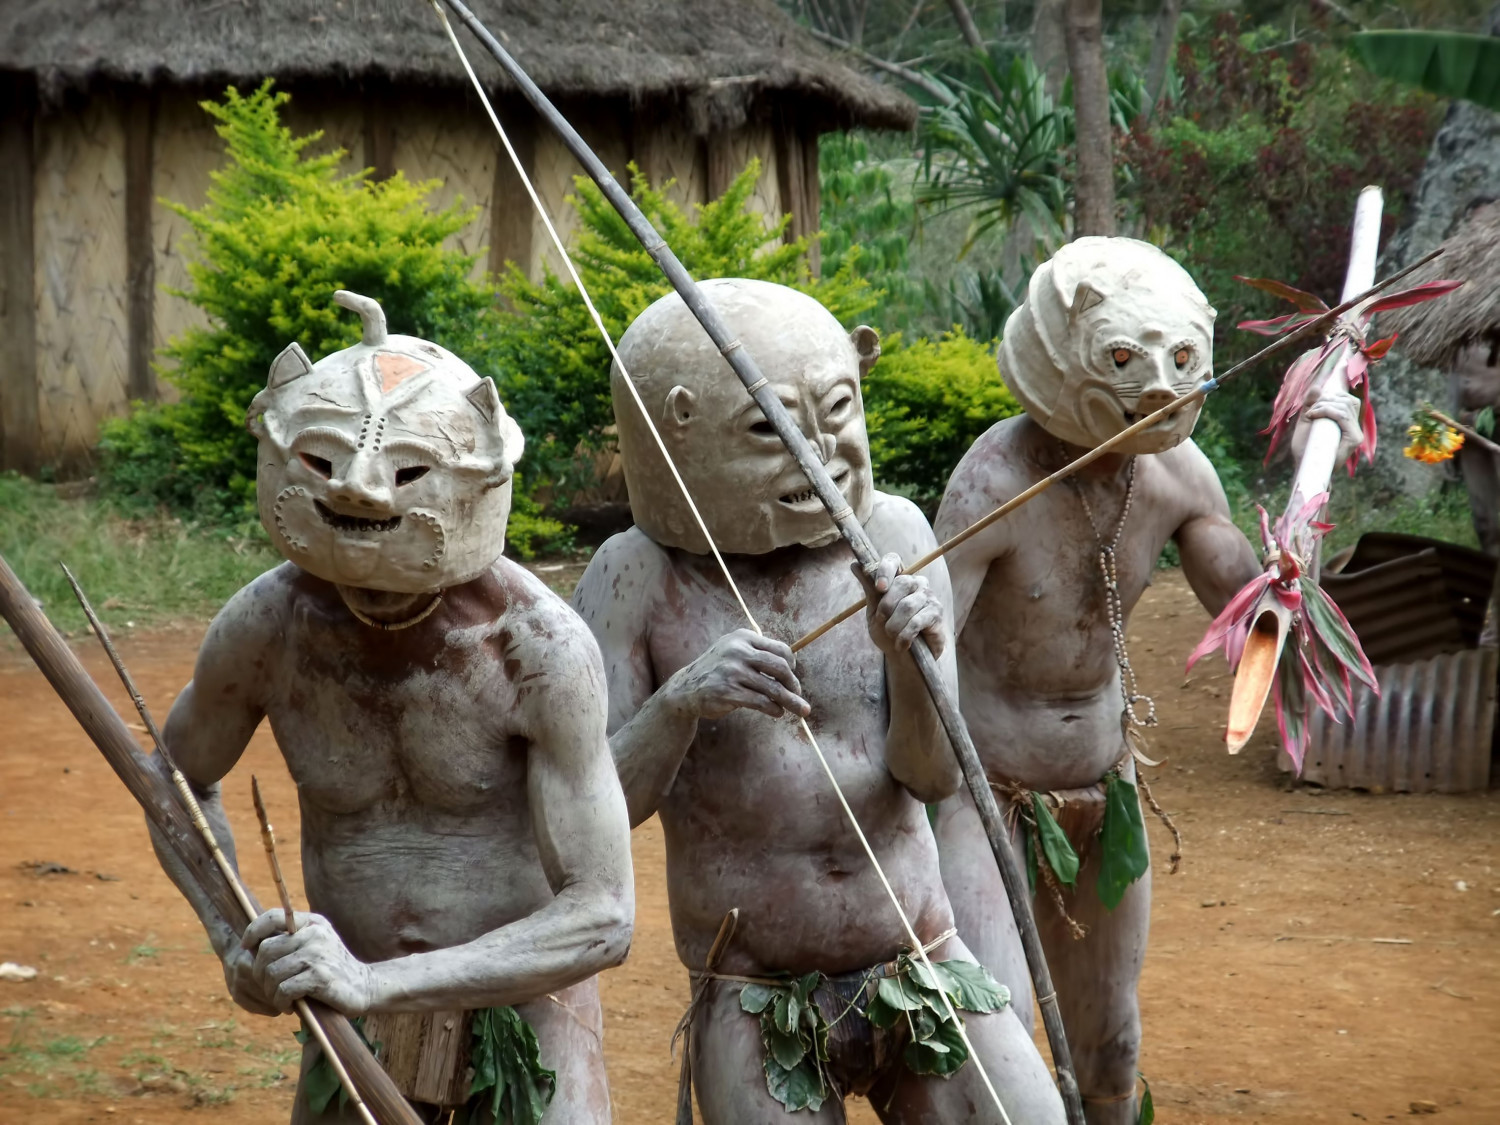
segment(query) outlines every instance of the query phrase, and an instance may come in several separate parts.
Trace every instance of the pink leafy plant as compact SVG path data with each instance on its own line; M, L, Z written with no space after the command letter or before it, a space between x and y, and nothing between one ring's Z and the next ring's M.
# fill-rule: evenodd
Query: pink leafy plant
M1264 432L1271 435L1267 462L1315 390L1342 364L1346 390L1360 399L1362 440L1346 464L1351 477L1361 454L1369 462L1373 461L1377 440L1376 421L1370 393L1369 367L1385 355L1398 337L1394 335L1366 344L1370 319L1377 313L1442 297L1464 283L1439 279L1380 297L1344 316L1321 347L1304 352L1289 368L1273 405L1270 423ZM1318 297L1276 280L1240 276L1236 279L1295 304L1297 311L1274 319L1241 321L1237 327L1270 337L1291 331L1327 312L1329 307Z
M1353 715L1353 683L1357 681L1379 693L1375 674L1344 614L1309 574L1305 564L1318 540L1333 527L1313 518L1329 498L1326 492L1310 499L1298 512L1284 514L1272 528L1265 508L1259 508L1262 541L1269 559L1266 570L1242 588L1215 619L1187 662L1189 671L1205 654L1222 649L1232 671L1237 670L1253 625L1269 599L1290 615L1290 627L1273 686L1273 698L1282 744L1300 774L1307 742L1306 707L1309 699L1338 723Z

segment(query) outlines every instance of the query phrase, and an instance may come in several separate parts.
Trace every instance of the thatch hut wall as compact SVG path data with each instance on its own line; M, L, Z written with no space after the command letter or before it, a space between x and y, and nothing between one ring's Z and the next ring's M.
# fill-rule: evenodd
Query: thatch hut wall
M128 402L125 183L125 135L120 104L98 99L54 115L36 137L34 170L36 205L33 212L35 239L47 252L37 255L35 278L35 335L39 457L43 464L64 462L94 444L99 419Z
M100 422L137 400L170 396L171 383L158 378L159 348L206 317L170 290L188 285L189 225L162 201L201 207L223 148L199 102L234 82L248 88L271 74L293 95L283 120L295 133L324 132L314 151L347 150L346 167L438 182L430 201L440 207L461 198L476 216L450 240L454 248L477 256L476 274L516 262L533 277L562 265L429 10L408 0L346 0L336 18L320 7L295 0L197 8L192 0L17 0L0 11L0 335L13 347L13 360L0 370L0 468L88 472ZM542 0L507 0L503 10L480 0L480 15L508 32L509 46L620 179L633 160L686 211L720 193L753 155L763 171L751 204L772 222L791 212L790 238L817 228L817 135L854 124L901 128L914 118L911 104L830 59L767 0L579 0L565 7ZM484 57L475 63L548 210L566 239L574 232L575 214L564 204L581 169Z

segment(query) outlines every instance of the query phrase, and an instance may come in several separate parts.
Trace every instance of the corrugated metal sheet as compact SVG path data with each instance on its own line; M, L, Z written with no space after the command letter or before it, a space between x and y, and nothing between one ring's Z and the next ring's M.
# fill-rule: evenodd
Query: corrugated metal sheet
M1479 551L1446 542L1404 534L1377 532L1365 534L1343 560L1331 560L1322 577L1322 585L1348 617L1373 663L1420 659L1441 652L1476 646L1495 577L1496 560Z
M1329 560L1321 584L1347 616L1375 670L1382 694L1356 687L1353 722L1338 724L1314 707L1309 715L1309 745L1301 778L1327 787L1410 792L1464 792L1488 787L1496 711L1497 651L1476 647L1495 576L1496 561L1478 551L1422 537L1389 533L1368 533L1350 550ZM1290 759L1281 754L1282 769L1290 769Z
M1317 708L1309 714L1310 738L1301 778L1327 787L1383 791L1459 793L1488 787L1496 700L1497 651L1489 647L1438 655L1422 661L1376 666L1381 695L1356 687L1354 722L1337 725Z

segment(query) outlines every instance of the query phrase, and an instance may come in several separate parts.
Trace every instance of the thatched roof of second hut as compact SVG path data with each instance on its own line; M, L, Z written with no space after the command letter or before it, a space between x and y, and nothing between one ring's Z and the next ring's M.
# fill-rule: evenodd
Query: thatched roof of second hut
M1421 365L1436 368L1450 368L1463 348L1488 334L1500 333L1500 200L1473 209L1442 246L1445 253L1407 279L1405 286L1440 279L1459 279L1465 282L1459 289L1437 300L1387 313L1381 319L1380 330L1400 332L1399 350Z
M142 84L254 82L268 75L286 80L383 78L402 84L461 86L465 78L431 7L420 0L10 0L0 8L0 69L34 73L46 99L101 78ZM903 94L843 65L768 0L472 0L470 6L543 89L553 96L624 97L638 103L661 99L685 101L703 130L737 125L767 93L790 97L821 127L910 128L916 108ZM498 68L466 31L459 30L482 78L499 89L508 87Z

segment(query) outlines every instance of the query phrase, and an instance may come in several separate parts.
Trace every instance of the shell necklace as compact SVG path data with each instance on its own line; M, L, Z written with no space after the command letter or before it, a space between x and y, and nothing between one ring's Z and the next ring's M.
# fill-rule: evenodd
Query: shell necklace
M1138 461L1132 456L1127 473L1127 484L1123 505L1112 537L1106 542L1091 506L1075 478L1069 477L1066 482L1079 500L1093 532L1097 549L1097 563L1104 582L1106 613L1112 637L1115 658L1120 672L1120 683L1123 706L1121 718L1122 728L1128 735L1131 728L1147 728L1157 726L1158 720L1154 700L1138 690L1137 678L1130 661L1125 638L1126 618L1118 583L1116 551L1122 537L1132 505ZM1137 710L1138 705L1144 705L1144 718ZM1063 456L1068 460L1068 450L1060 446Z

